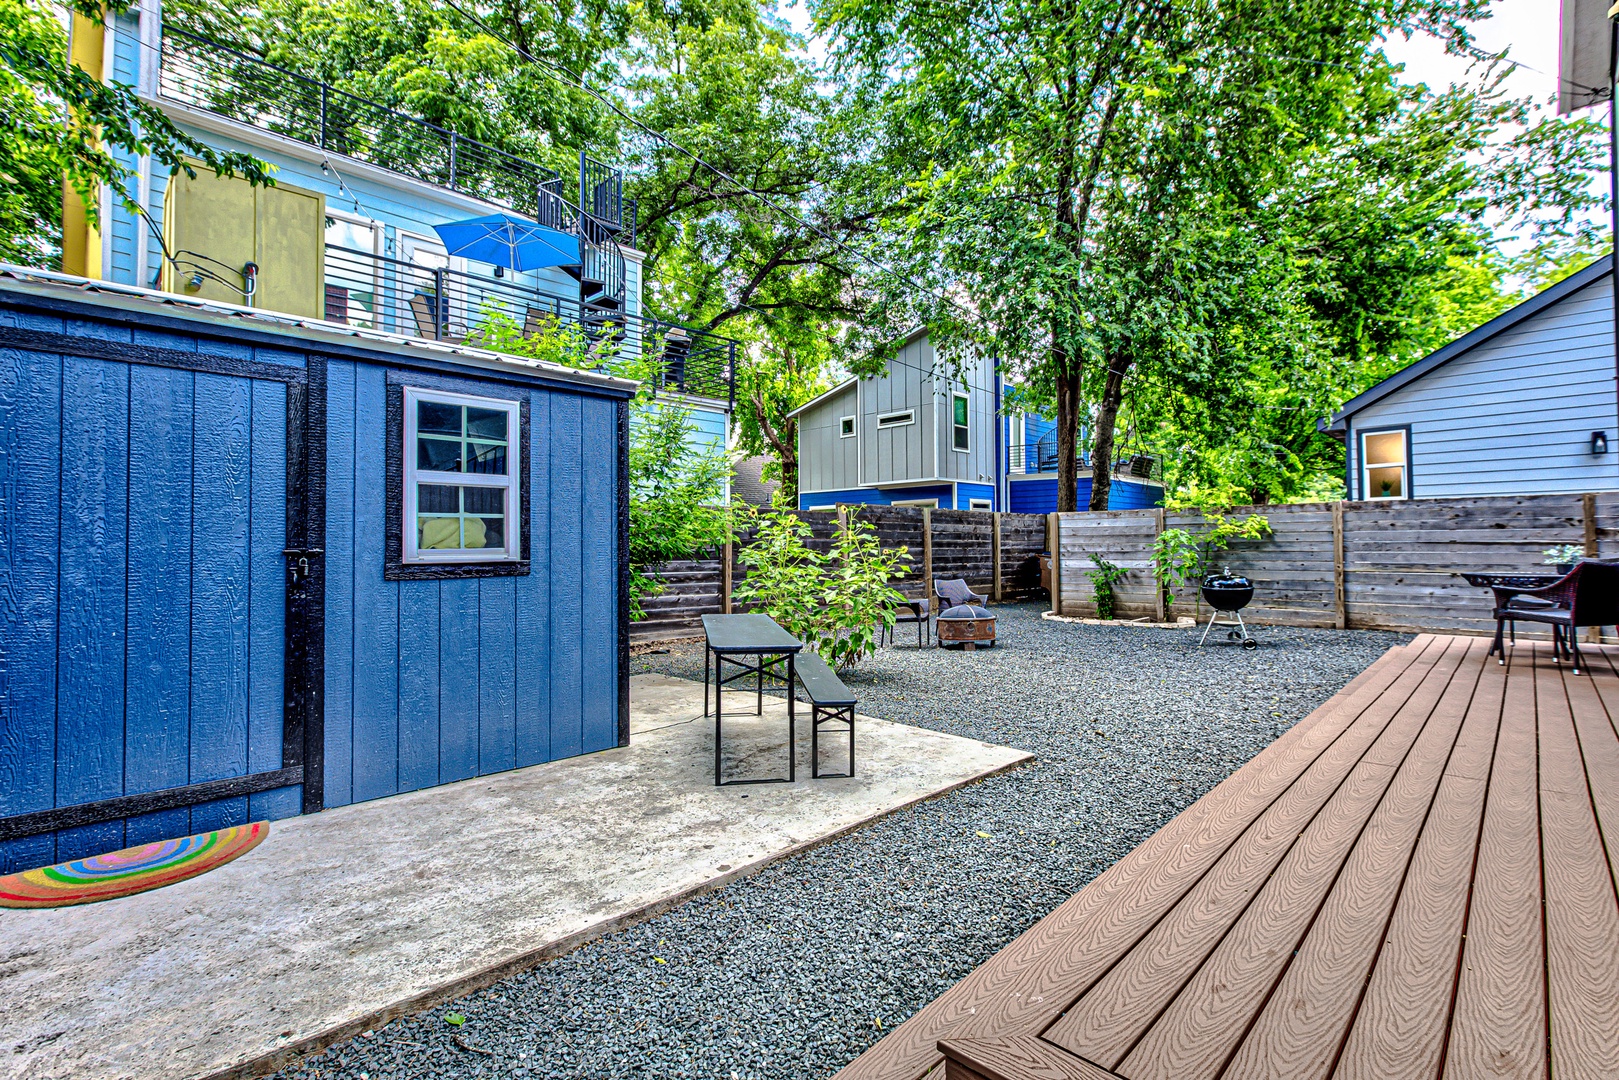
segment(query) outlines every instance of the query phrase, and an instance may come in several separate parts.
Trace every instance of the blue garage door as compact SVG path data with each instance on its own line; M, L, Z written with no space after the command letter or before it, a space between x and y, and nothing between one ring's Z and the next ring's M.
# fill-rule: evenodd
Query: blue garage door
M245 346L214 355L190 336L143 333L121 326L28 315L0 329L0 749L0 868L11 871L256 819L296 814L302 806L303 702L288 696L288 619L300 626L306 601L288 582L289 525L302 534L302 439L309 389L304 366L256 360Z

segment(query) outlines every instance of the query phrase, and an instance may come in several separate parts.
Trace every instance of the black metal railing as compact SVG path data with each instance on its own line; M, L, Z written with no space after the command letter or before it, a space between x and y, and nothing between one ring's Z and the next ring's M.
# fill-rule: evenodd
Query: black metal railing
M1057 468L1057 448L1054 430L1031 443L1014 443L1010 445L1007 460L1009 473L1015 475L1050 472L1055 472Z
M560 174L536 162L293 71L187 31L165 25L162 37L159 88L163 97L220 114L228 118L541 218L559 215L564 207L546 204L565 198Z
M649 380L656 389L734 402L735 341L712 333L620 311L607 311L579 299L559 296L524 283L521 276L490 277L328 244L325 253L325 317L329 321L410 336L462 343L509 353L512 337L551 337L560 353L558 360Z

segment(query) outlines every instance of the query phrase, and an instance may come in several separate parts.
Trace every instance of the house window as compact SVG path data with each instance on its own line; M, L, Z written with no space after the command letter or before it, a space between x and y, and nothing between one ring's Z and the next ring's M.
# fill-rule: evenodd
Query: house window
M1363 497L1369 499L1405 499L1410 497L1409 456L1409 430L1403 428L1394 430L1361 433L1362 487Z
M906 425L914 423L914 409L880 415L877 419L877 427L881 429Z
M840 430L840 437L847 438L854 437L856 432L854 416L846 416L840 418L839 424Z
M953 395L953 447L955 451L965 452L969 450L969 404L967 395L957 393Z
M381 230L378 223L328 210L325 220L324 316L327 320L369 329L378 329L377 308L381 262L377 256Z
M520 402L425 390L405 387L404 406L402 561L406 564L500 562L521 558L519 478L521 474Z
M973 498L969 500L969 509L975 511L992 511L993 505L991 499Z

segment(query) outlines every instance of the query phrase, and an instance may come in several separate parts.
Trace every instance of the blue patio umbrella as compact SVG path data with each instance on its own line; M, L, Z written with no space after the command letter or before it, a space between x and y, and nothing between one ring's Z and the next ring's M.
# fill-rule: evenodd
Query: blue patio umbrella
M579 239L566 233L502 213L498 213L476 218L433 226L449 254L521 272L556 266L576 265L580 262Z

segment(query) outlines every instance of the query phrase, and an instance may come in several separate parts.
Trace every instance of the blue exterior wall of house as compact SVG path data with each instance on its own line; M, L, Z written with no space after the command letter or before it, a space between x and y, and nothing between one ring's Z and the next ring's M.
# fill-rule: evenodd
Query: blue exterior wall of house
M515 368L492 370L425 355L394 359L353 342L313 341L293 328L275 334L245 320L177 314L165 303L110 305L77 289L19 291L0 281L0 734L0 818L282 770L286 688L289 382L324 367L327 381L324 574L325 806L334 806L618 745L621 733L619 669L619 391L563 384ZM493 397L526 399L531 417L526 457L531 572L513 576L388 582L382 562L387 531L400 527L385 507L388 378L451 380ZM305 791L293 786L0 841L0 873L213 828L300 813Z
M1013 478L1009 481L1008 510L1017 513L1051 513L1057 510L1058 479L1054 475ZM1163 504L1163 489L1159 486L1115 477L1110 488L1108 510L1119 510L1157 507ZM1091 480L1088 475L1077 479L1077 505L1086 509L1091 492Z
M799 509L828 507L840 503L872 505L892 505L897 502L932 499L937 499L940 508L970 510L972 499L994 500L993 485L957 482L883 489L873 488L857 488L831 492L799 493Z

